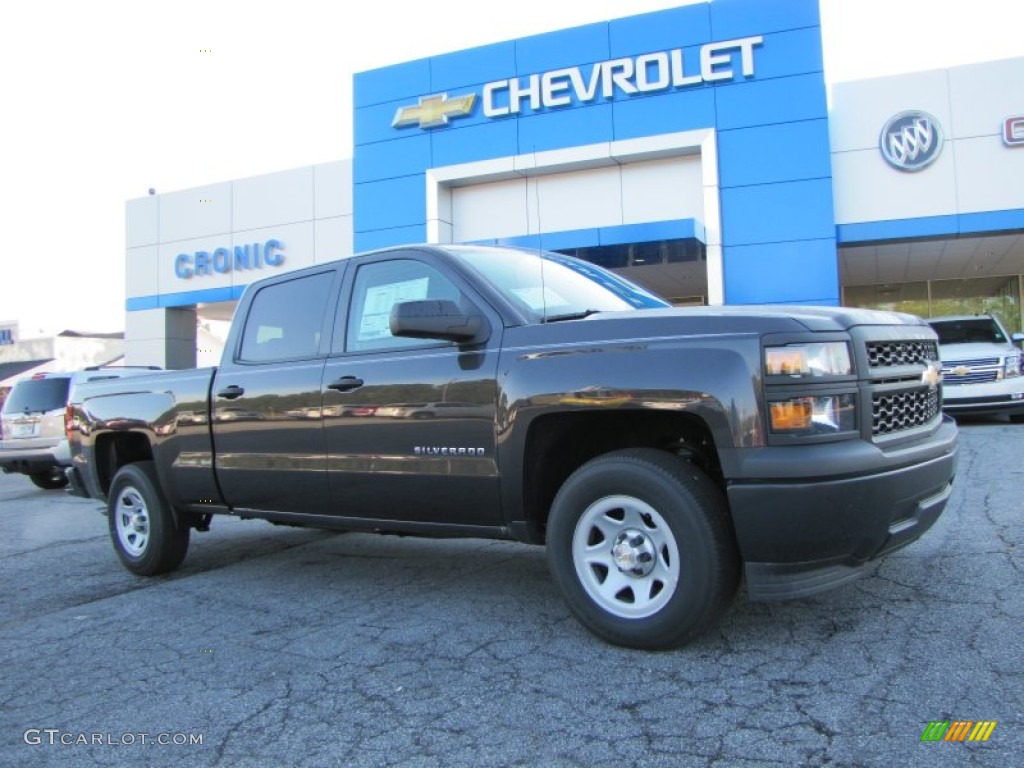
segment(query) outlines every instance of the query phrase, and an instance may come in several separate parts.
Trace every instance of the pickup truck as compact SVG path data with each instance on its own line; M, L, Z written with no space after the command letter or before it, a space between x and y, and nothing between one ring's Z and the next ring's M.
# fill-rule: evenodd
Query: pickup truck
M322 264L252 283L239 302L219 368L160 373L81 386L65 417L72 453L71 492L105 501L111 539L122 564L138 575L159 574L180 566L192 530L207 531L213 515L224 514L291 525L398 534L483 537L545 545L552 576L570 611L592 632L610 643L648 649L677 647L709 629L733 599L743 577L751 600L797 598L841 585L863 574L871 561L916 539L936 521L950 496L957 451L956 425L943 415L936 333L912 315L810 306L676 308L613 273L569 256L481 246L406 246Z

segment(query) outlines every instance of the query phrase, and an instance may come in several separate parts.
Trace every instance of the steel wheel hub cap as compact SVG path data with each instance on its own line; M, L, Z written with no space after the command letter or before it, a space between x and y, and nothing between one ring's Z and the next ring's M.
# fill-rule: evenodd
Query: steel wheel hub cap
M641 531L631 528L619 533L615 540L615 544L611 552L614 561L620 572L639 577L648 575L652 572L655 566L656 551L650 538Z
M666 520L653 506L638 498L626 495L602 497L590 504L582 513L574 531L572 542L573 565L580 585L597 607L619 618L636 619L652 616L662 610L677 591L680 577L680 556L675 537Z
M149 530L148 511L144 500L139 492L133 488L126 488L119 497L115 509L115 522L117 535L122 547L126 553L133 557L139 557L145 553L148 544Z

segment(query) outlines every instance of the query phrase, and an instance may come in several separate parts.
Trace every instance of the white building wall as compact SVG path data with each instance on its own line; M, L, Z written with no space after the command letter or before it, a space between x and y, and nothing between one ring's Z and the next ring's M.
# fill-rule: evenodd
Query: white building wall
M830 120L836 224L845 224L1019 209L1024 209L1024 146L1006 147L1001 138L1003 120L1010 115L1024 114L1021 86L1024 82L1024 57L961 67L833 85ZM903 172L886 164L879 149L880 132L887 121L899 112L922 109L938 119L945 137L942 152L935 162L919 172Z
M195 364L195 351L194 305L203 302L203 291L228 288L239 289L260 278L352 255L352 161L345 160L130 200L126 207L126 295L129 304L144 307L126 312L126 360L129 365L153 364L169 367L187 367ZM175 262L178 255L227 248L233 256L235 246L264 244L271 239L282 243L283 264L184 277L176 273ZM191 317L191 333L185 332Z
M704 220L701 158L699 154L574 170L567 172L494 181L453 188L451 193L452 241L461 242L518 236L540 232L555 232L691 218Z

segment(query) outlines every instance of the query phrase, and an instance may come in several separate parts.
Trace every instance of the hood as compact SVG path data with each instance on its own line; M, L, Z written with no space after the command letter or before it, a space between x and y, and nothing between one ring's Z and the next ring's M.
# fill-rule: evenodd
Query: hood
M940 359L944 362L966 361L987 358L1003 357L1013 354L1021 354L1016 348L1009 344L985 342L970 343L939 345Z
M694 307L642 310L626 313L598 313L587 319L593 320L634 315L650 318L657 317L713 318L760 319L797 322L813 332L844 331L857 326L901 325L905 326L928 327L923 319L909 314L843 307L827 307L796 305L745 305L739 306Z

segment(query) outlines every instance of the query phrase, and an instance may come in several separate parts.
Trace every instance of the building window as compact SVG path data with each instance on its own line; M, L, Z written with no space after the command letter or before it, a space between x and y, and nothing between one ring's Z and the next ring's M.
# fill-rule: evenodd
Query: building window
M996 316L1011 333L1020 331L1022 326L1020 280L1018 275L940 280L924 282L854 286L844 287L844 304L848 306L910 313L926 318L956 315L988 314Z
M1015 275L952 280L939 280L931 282L931 316L939 316L969 314L987 314L996 316L1005 328L1012 333L1021 331L1020 292L1019 278Z
M929 318L928 289L928 282L913 282L915 283L883 284L845 287L844 292L844 302L846 306L912 314Z
M558 252L579 258L609 269L672 263L701 262L706 258L704 244L694 238L668 240L563 249Z

